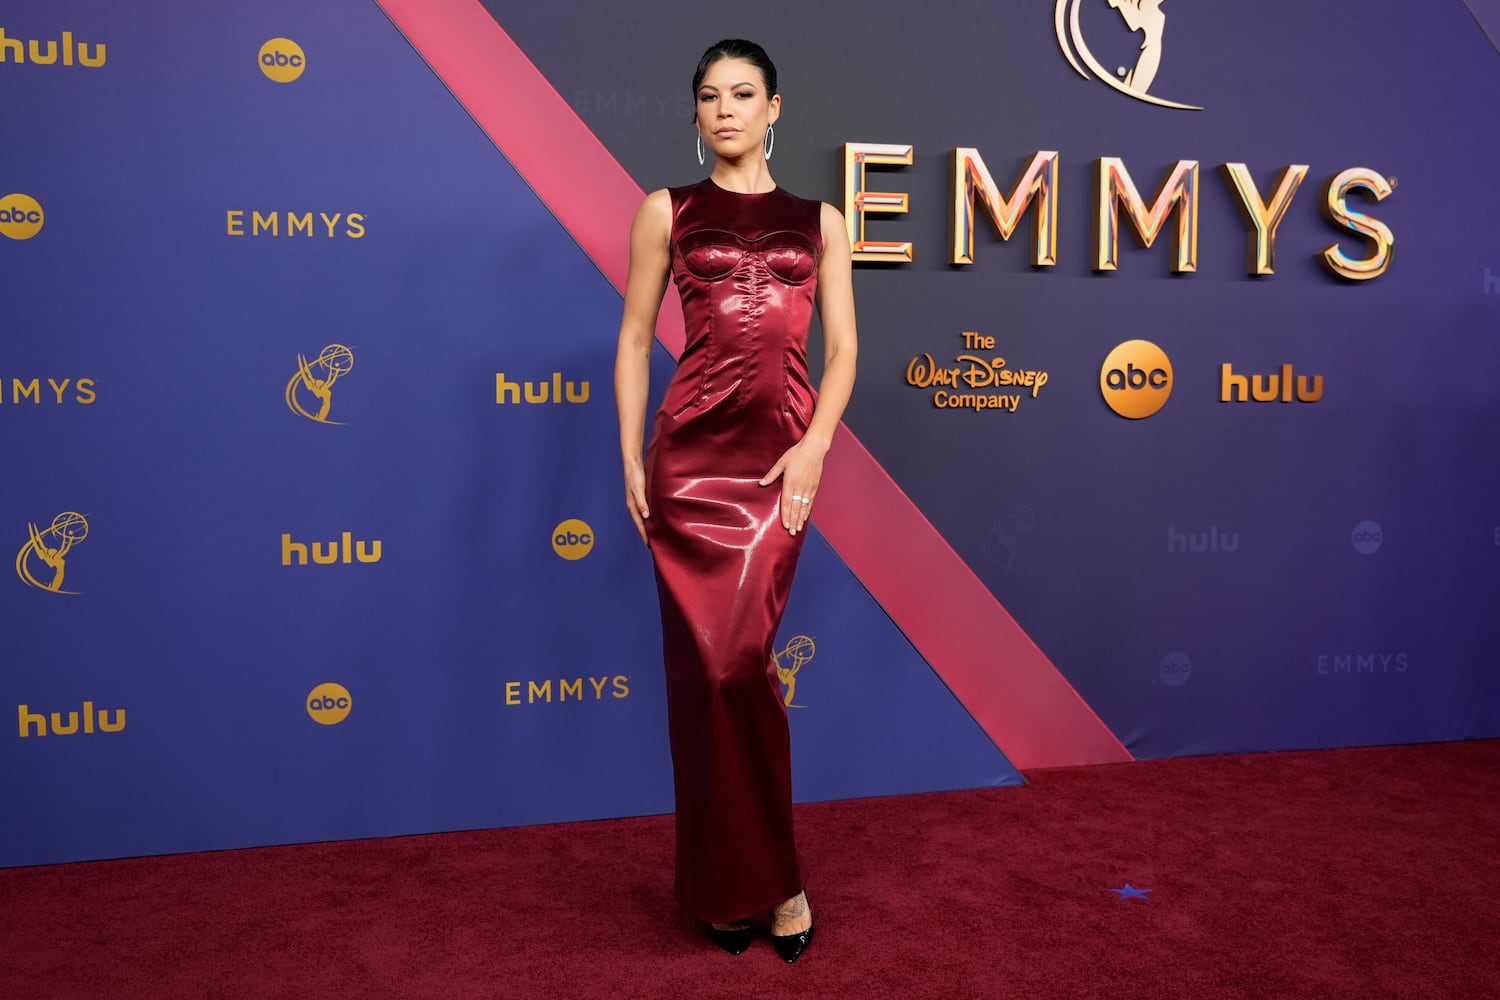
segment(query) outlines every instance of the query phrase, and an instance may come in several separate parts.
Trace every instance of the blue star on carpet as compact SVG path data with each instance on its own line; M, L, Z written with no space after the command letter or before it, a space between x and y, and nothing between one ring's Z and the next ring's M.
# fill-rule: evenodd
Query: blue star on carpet
M1139 899L1149 901L1148 895L1152 890L1148 888L1143 889L1133 887L1127 882L1123 888L1116 888L1109 890L1118 894L1122 900L1131 899Z

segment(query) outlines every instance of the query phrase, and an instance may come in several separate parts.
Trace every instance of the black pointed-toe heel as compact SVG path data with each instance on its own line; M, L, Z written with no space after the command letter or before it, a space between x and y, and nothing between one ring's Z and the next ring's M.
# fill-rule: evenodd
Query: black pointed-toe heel
M753 938L753 928L748 926L736 929L720 929L709 926L709 935L713 942L721 948L733 955L738 956L747 950Z
M789 964L796 962L810 944L812 940L814 927L810 925L807 930L789 935L771 935L771 940L775 949L782 959Z

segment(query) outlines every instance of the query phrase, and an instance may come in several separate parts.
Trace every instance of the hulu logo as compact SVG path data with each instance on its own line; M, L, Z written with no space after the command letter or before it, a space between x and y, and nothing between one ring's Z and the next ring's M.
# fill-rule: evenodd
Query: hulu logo
M4 29L0 27L0 63L13 62L23 64L28 62L43 65L55 65L60 62L65 66L102 67L106 61L106 46L102 43L91 45L75 41L72 32L63 31L61 41L25 40L7 37Z
M382 555L382 544L380 540L371 541L353 540L351 532L345 531L340 538L325 543L316 541L307 543L293 541L291 534L283 533L281 537L281 562L283 566L307 566L310 558L313 564L324 565L380 562Z
M1315 403L1323 398L1324 380L1322 375L1296 375L1291 364L1281 365L1278 374L1237 374L1229 363L1221 364L1221 386L1220 401L1225 402L1292 402Z
M496 401L498 405L527 403L534 404L566 402L576 404L586 403L590 397L590 384L586 379L576 383L570 380L565 383L561 372L553 372L550 381L533 382L529 381L514 382L507 379L504 372L496 374Z
M120 732L126 727L126 711L122 708L113 711L102 709L96 712L93 701L84 701L82 711L35 713L25 704L18 705L18 728L20 737L56 735L75 735L81 731L86 734Z

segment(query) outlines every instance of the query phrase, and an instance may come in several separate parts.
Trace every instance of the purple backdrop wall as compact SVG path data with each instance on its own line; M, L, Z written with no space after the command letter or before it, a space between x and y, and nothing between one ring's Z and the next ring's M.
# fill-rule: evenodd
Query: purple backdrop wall
M636 814L671 808L650 567L620 509L609 377L620 299L372 2L334 0L207 12L21 1L0 18L7 98L31 126L0 158L0 292L9 322L0 354L0 434L13 471L0 510L16 569L0 600L9 655L0 682L18 727L0 740L0 865ZM1485 182L1498 145L1482 108L1500 73L1481 4L1367 4L1356 24L1339 5L1168 6L1153 94L1205 110L1158 107L1073 72L1055 31L1056 4L845 4L759 3L740 20L652 1L632 8L488 5L497 19L643 188L696 179L687 81L701 48L725 34L760 39L780 64L785 105L772 168L784 186L841 204L844 142L911 143L911 167L871 170L872 188L910 192L910 213L870 218L869 238L913 241L914 262L857 269L862 373L848 424L1128 748L1139 757L1489 736L1499 733L1500 472L1495 464L1499 204ZM833 553L813 537L777 650L789 672L800 799L1017 783L1016 772ZM1031 267L1023 233L1005 242L981 219L972 266L946 264L951 150L975 146L1004 188L1038 149L1060 152L1058 264ZM1091 268L1094 159L1119 156L1148 197L1173 162L1200 161L1198 271L1172 275L1166 236L1147 250L1124 238L1117 272ZM1011 411L942 408L906 378L913 357L978 354L1049 375ZM1368 282L1335 279L1317 261L1329 243L1361 255L1370 245L1319 212L1329 177L1354 166L1394 182L1390 197L1349 199L1395 233L1390 269ZM1246 226L1218 166L1244 161L1263 190L1286 164L1311 167L1279 230L1275 275L1246 274ZM1127 421L1109 408L1099 386L1111 349L1136 337L1158 344L1173 365L1171 396L1154 416ZM1237 374L1321 376L1316 402L1221 402L1222 365ZM1107 66L1135 64L1141 42L1103 0L1079 4L1079 34ZM550 393L544 405L497 393L497 378ZM992 349L965 348L963 332L996 338Z

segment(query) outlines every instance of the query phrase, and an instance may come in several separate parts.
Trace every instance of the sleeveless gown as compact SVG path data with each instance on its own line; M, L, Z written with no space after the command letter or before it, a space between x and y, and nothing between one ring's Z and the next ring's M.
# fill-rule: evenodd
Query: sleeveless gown
M819 204L782 191L739 195L709 181L672 190L671 268L685 314L686 345L655 420L646 460L649 542L660 596L669 729L676 800L676 892L686 912L705 921L736 921L798 894L808 873L796 849L792 825L789 727L772 651L806 532L792 536L780 525L781 480L763 488L758 482L807 429L816 397L807 372L806 346L822 246Z

